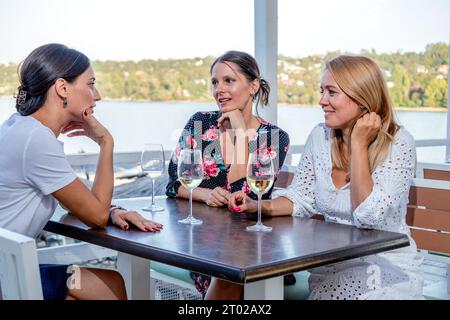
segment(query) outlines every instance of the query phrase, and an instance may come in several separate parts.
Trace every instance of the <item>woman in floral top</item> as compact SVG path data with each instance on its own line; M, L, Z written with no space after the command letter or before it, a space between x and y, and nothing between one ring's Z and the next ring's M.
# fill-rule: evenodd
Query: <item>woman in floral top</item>
M253 114L252 107L255 102L258 115L258 104L267 105L270 91L268 83L260 77L259 69L254 58L246 53L235 51L229 51L215 60L210 69L213 92L219 111L205 112L199 112L193 115L186 125L177 145L169 166L169 182L166 189L167 196L172 197L189 198L189 191L178 182L177 169L177 161L181 148L201 148L204 162L205 176L201 184L193 190L193 201L203 201L208 205L216 207L227 206L230 195L236 191L244 191L250 198L257 199L257 195L252 192L246 182L246 171L248 156L251 152L263 153L273 159L275 170L279 171L283 165L289 146L289 137L286 132ZM193 274L197 288L201 293L205 294L210 282L210 276ZM272 189L262 197L267 200L271 196Z
M231 193L238 191L243 191L251 197L257 200L257 195L252 192L246 182L245 171L243 172L243 176L234 181L229 181L228 177L232 164L225 164L220 149L220 130L218 126L218 119L221 115L220 111L213 111L211 112L199 112L193 115L185 127L185 132L192 133L186 136L182 136L172 157L169 167L169 180L166 193L169 197L179 197L188 198L188 195L185 196L178 194L181 184L178 180L177 171L177 160L181 149L201 146L203 157L205 176L198 188L194 189L193 195L193 199L199 201L203 201L209 205L214 206L228 205L228 198L223 203L217 194L215 198L208 199L209 194L215 192L220 193L215 189L220 188L224 191L219 194ZM248 149L250 153L255 151L265 153L274 161L274 165L279 169L284 161L288 149L289 139L287 134L276 126L260 119L260 124L256 131L256 135L248 140ZM199 142L195 139L194 128L194 122L198 122L202 129ZM278 140L279 147L272 145L272 140ZM262 196L266 199L270 198L271 191Z

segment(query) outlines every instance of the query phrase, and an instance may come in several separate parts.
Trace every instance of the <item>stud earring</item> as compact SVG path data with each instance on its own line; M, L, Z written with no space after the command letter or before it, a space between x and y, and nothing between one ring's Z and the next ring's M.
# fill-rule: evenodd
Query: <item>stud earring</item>
M63 101L63 108L66 108L67 106L67 98L64 98Z

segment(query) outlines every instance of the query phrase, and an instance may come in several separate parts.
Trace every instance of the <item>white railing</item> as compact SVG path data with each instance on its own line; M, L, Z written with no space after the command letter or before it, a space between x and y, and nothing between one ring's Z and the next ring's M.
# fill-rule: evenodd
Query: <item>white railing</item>
M416 147L425 147L444 146L450 146L450 139L428 139L426 140L416 140Z
M71 165L75 167L88 166L95 166L97 163L98 153L81 153L77 154L72 154L66 155ZM141 151L131 151L129 152L114 152L114 164L140 164ZM423 147L450 146L450 139L428 139L426 140L416 140L416 147L420 148ZM304 145L291 145L289 149L285 164L292 164L292 156L297 155L303 153ZM167 150L164 152L166 161L170 159L173 150Z
M66 156L72 166L81 166L96 165L98 158L98 153L79 153L75 154L70 154ZM113 159L114 163L140 163L141 153L140 151L131 151L129 152L115 152ZM170 158L172 151L165 151L164 154L166 160Z
M72 166L76 168L80 168L85 173L88 180L89 180L89 172L93 171L92 167L97 165L98 153L79 153L75 154L70 154L66 156ZM131 164L136 166L139 165L141 158L141 151L130 151L128 152L114 152L114 164L117 166ZM430 139L426 140L416 140L416 148L431 147L450 146L450 140L444 139ZM304 145L291 145L287 154L285 162L286 165L296 165L293 163L293 156L302 154L305 147ZM165 150L164 155L167 162L172 155L172 150ZM129 177L137 176L138 172L134 174L130 173Z

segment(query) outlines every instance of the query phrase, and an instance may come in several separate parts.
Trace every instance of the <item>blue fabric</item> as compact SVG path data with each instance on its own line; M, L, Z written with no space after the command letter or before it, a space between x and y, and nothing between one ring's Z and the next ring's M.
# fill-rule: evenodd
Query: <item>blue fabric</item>
M68 293L67 280L71 275L71 273L67 273L68 265L44 264L39 265L44 300L65 300Z

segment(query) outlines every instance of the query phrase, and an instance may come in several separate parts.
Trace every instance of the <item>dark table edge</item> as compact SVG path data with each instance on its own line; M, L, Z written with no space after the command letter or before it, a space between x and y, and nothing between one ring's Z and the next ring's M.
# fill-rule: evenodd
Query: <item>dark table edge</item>
M130 254L125 240L117 241L110 241L116 237L110 236L99 237L95 234L96 230L90 229L86 230L52 221L49 221L44 228L44 230L111 249L159 262L217 277L241 284L258 281L286 274L313 268L354 258L370 255L403 247L409 246L409 238L405 235L400 235L387 243L385 241L381 241L368 245L361 245L341 250L337 255L336 251L324 254L323 258L320 261L315 258L307 259L301 263L294 261L287 261L277 264L276 272L273 264L264 267L241 269L215 263L195 257L196 258L169 253L165 250L154 248L151 250L146 246L134 244L135 248L134 252ZM218 273L217 266L221 267ZM103 230L98 230L98 232L103 232Z
M316 258L306 259L301 263L295 262L286 262L277 266L277 272L273 273L272 266L268 266L267 269L260 269L256 270L248 269L246 275L246 282L250 282L257 281L268 278L282 275L314 268L329 264L336 263L352 259L375 254L409 246L410 244L408 237L405 235L393 239L388 242L381 241L368 245L362 245L340 250L338 257L336 251L328 253L323 253L323 257L320 261Z

